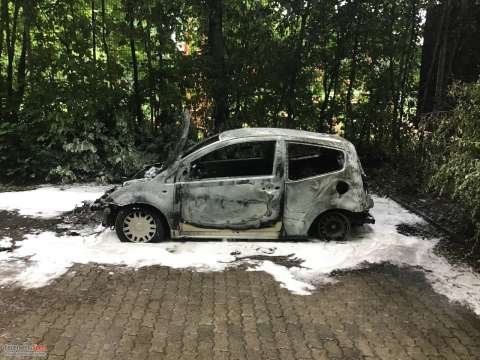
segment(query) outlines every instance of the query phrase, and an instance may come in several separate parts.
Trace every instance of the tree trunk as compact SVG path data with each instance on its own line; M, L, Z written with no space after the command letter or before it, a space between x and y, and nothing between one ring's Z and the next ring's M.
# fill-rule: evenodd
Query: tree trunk
M8 0L2 0L1 4L0 23L0 59L2 58L4 38L4 33L8 26L8 20L9 16L8 9ZM7 95L4 92L5 87L3 83L2 72L2 65L0 61L0 121L3 117L3 97Z
M324 93L324 99L320 108L320 117L323 121L328 109L330 105L330 96L333 88L334 92L335 92L336 83L337 84L341 66L341 52L340 47L343 41L343 40L337 33L336 41L337 47L336 45L333 67L329 74L328 78L325 71L323 83ZM330 128L332 127L331 120L329 117L328 124Z
M18 89L16 99L16 107L15 111L18 113L21 102L22 103L25 90L26 68L26 62L29 55L30 45L30 29L32 20L33 6L33 0L24 0L24 25L22 37L22 45L21 54L19 60L17 76Z
M7 39L6 37L7 45L8 58L7 67L7 97L6 101L7 107L7 111L11 114L12 109L13 91L13 68L15 51L17 32L17 27L19 11L19 1L15 0L14 5L14 11L13 22L11 32L7 22L6 30L7 28Z
M430 6L427 12L427 17L424 30L424 41L422 49L422 58L419 95L418 100L417 123L423 114L451 109L455 102L447 96L447 88L453 81L470 82L476 82L480 73L480 44L478 40L480 35L480 2L471 0L454 1L450 0L444 0L443 2Z
M132 62L133 77L134 103L134 111L137 123L140 124L142 119L141 102L141 98L139 85L138 70L138 65L136 53L135 41L134 37L135 33L134 16L133 11L134 7L131 1L128 1L127 6L127 14L126 14L129 27L130 46Z
M400 141L400 127L397 121L398 113L398 105L399 93L397 85L397 79L398 75L396 70L395 61L395 50L398 46L398 44L394 42L393 34L395 25L395 21L397 17L397 4L393 3L389 16L391 20L390 23L390 28L388 29L389 37L389 63L390 99L386 99L387 103L391 101L393 105L391 120L390 126L391 126L390 130L392 135L391 140L391 144L392 148L396 148L396 146ZM400 67L402 66L400 63Z
M300 23L300 27L293 54L291 70L287 79L287 83L284 100L287 108L287 127L292 128L294 127L294 121L296 113L296 85L298 74L302 68L302 64L301 60L303 51L303 41L304 41L308 17L310 13L310 2L307 1L305 8L301 16Z
M4 32L5 29L8 25L7 21L8 17L8 0L3 0L1 4L0 15L0 59L1 57L3 52ZM0 68L0 76L1 74L1 66Z
M345 127L344 132L347 139L353 136L352 128L353 126L353 115L352 100L355 83L357 68L357 55L359 44L359 38L358 33L359 32L355 31L355 35L354 46L352 50L351 62L350 66L348 87L347 90L345 105Z
M428 9L427 12L424 35L424 41L422 53L422 63L421 67L418 114L427 113L435 110L437 106L438 102L436 97L438 92L437 80L434 74L438 75L438 67L444 34L447 30L450 13L451 4L450 0L440 5L435 5ZM440 15L440 19L436 18Z
M226 78L225 53L223 34L223 0L207 0L208 12L208 38L209 54L211 58L211 68L209 68L211 88L211 93L213 100L213 112L214 128L215 132L219 132L226 124L228 116Z
M96 23L95 4L95 0L91 0L91 11L92 31L92 48L93 52L92 53L92 57L94 68L96 68L96 57L97 59L96 52Z
M440 49L438 55L436 74L435 92L434 99L434 111L440 110L444 101L444 97L446 85L446 68L448 52L448 36L449 35L445 34L441 37L443 38L440 45Z
M106 56L107 70L107 75L110 82L111 84L112 80L110 74L110 56L109 49L107 41L107 36L108 34L106 22L106 15L105 0L101 0L101 5L102 27L102 40L103 52L104 50Z
M155 110L155 89L156 87L154 70L153 70L151 50L151 35L150 37L151 29L151 24L148 19L145 30L144 42L147 59L148 78L149 90L150 114L150 121L153 130L155 128L154 124Z
M412 61L415 55L416 40L417 30L417 25L416 21L418 8L418 0L411 0L410 32L406 47L407 48L405 56L404 65L402 69L402 79L400 92L401 96L399 106L399 114L398 118L399 126L403 123L406 94L408 92L407 85L408 81L408 77L411 71ZM398 145L401 146L401 143Z

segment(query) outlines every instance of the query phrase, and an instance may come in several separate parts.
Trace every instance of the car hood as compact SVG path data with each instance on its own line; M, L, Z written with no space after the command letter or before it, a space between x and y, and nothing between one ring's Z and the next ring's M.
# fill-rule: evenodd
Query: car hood
M182 115L182 131L181 136L174 149L169 155L166 162L163 164L162 169L163 170L167 169L170 166L179 158L185 146L188 137L190 125L190 119L191 119L189 111L184 111Z

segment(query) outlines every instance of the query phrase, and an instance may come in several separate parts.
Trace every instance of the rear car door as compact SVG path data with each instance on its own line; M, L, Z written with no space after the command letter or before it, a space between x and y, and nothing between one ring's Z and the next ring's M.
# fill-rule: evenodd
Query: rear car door
M277 171L273 169L283 169L282 159L276 139L263 141L230 141L223 144L208 153L192 159L185 167L184 174L176 184L176 201L179 206L180 224L188 224L203 228L218 229L232 229L239 230L272 227L282 219L281 203L284 189L283 178L283 171Z
M305 223L309 214L315 211L315 209L329 208L338 195L335 185L340 178L345 166L345 154L342 150L315 144L311 144L295 142L287 142L287 174L285 182L285 198L284 225L286 233L293 236L305 236L309 224Z

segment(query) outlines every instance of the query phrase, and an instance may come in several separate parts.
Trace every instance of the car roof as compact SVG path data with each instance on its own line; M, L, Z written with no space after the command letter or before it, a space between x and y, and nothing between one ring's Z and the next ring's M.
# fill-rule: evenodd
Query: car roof
M226 140L253 137L281 137L293 140L311 142L329 146L339 147L346 149L352 146L350 142L340 136L322 133L318 133L301 130L278 128L239 128L241 129L230 130L220 133L219 136L220 140Z

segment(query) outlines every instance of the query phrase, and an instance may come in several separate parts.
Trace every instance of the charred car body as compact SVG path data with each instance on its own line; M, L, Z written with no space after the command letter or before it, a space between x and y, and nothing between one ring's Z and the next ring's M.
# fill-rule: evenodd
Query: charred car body
M374 205L364 182L364 174L354 146L343 138L336 136L289 129L259 128L245 128L223 132L180 154L178 150L159 174L152 178L129 181L105 194L100 201L104 210L104 226L114 226L121 241L143 242L158 241L169 237L174 238L233 238L266 239L317 237L336 240L344 239L348 236L351 226L375 222L367 211Z

